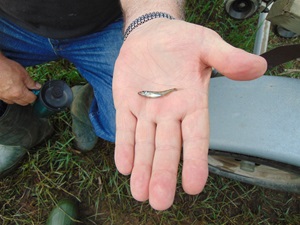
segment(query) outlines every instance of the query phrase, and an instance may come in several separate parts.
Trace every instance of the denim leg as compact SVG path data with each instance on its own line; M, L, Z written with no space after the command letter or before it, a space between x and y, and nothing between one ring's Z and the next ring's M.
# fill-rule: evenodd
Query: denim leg
M92 103L89 115L97 136L109 141L114 142L115 140L115 110L113 102L112 89L112 80L115 61L119 53L123 40L122 27L123 29L123 21L119 20L111 24L102 31L98 33L96 33L79 38L71 39L59 42L60 52L59 50L59 55L71 61L82 75L92 86L94 90L94 95L95 97Z
M85 79L93 86L95 98L92 103L89 115L97 136L109 141L114 142L115 138L115 111L112 94L112 81L114 65L123 41L123 33L122 35L123 22L121 19L111 24L100 32L78 38L54 40L43 37L29 32L5 20L0 18L0 48L8 58L15 60L24 66L30 66L39 64L50 61L56 60L63 57L73 63Z
M59 58L55 53L52 48L52 47L47 38L34 34L23 29L4 19L0 18L0 49L5 55L7 57L19 63L25 67L35 65L54 60L56 60Z

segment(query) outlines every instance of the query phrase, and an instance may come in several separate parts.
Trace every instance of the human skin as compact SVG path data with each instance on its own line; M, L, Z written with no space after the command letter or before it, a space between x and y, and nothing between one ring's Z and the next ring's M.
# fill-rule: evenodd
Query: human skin
M29 89L38 89L42 86L33 80L29 75L25 69L18 63L14 61L7 58L0 52L0 99L9 104L13 104L13 103L21 105L27 105L35 101L36 97Z
M215 32L205 27L181 21L184 1L167 0L163 1L131 0L121 1L125 17L125 28L137 17L150 12L165 12L179 19L173 20L162 18L151 20L139 26L131 32L122 47L115 66L113 85L114 100L116 111L116 131L115 162L118 169L124 175L131 174L131 191L134 198L139 201L148 200L153 208L159 210L165 210L173 204L176 188L179 162L182 154L183 163L182 178L182 184L186 193L193 195L200 193L204 188L208 174L209 125L208 98L209 83L212 67L232 80L250 80L260 77L266 71L267 63L262 57L251 54L228 44ZM151 99L138 95L139 91L146 90L161 91L173 88L179 89L161 98Z

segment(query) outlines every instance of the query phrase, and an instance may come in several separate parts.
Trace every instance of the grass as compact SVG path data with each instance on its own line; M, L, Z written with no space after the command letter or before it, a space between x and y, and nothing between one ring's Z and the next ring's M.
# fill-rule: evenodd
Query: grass
M246 184L211 174L204 190L200 195L190 196L183 192L180 179L177 188L176 198L173 206L168 210L161 212L153 210L147 202L142 203L134 201L130 192L129 177L120 175L115 168L113 157L114 144L100 140L95 149L91 152L83 154L74 148L72 144L73 136L71 130L70 114L67 110L51 118L56 133L51 138L27 155L18 169L8 177L0 180L0 224L7 225L44 225L50 211L60 199L68 197L76 198L80 203L80 219L85 225L100 224L184 224L214 224L299 224L300 218L300 195L276 191ZM233 45L252 52L257 22L257 16L244 21L236 21L227 17L223 9L222 1L203 1L189 0L187 6L187 20L214 29L227 41ZM42 83L50 79L62 79L72 86L85 83L75 68L66 61L59 61L33 67L27 69L31 75ZM285 69L299 69L299 63L293 62L268 72L277 75L283 73ZM270 48L289 42L299 43L299 39L291 40L282 40L271 34ZM292 74L295 78L299 73Z

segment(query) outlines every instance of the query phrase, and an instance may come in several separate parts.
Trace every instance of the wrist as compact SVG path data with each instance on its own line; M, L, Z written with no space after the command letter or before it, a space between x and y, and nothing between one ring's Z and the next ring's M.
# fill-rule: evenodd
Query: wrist
M169 0L159 1L139 0L121 0L122 10L123 8L124 24L125 28L126 28L136 19L142 15L153 12L163 12L173 16L174 18L179 19L184 19L184 10L185 0Z
M124 33L124 42L131 33L133 31L140 26L143 25L143 24L155 19L166 19L173 20L176 18L171 15L167 13L161 12L150 12L152 13L147 13L143 15L142 15L137 18L130 24L128 26L125 30Z

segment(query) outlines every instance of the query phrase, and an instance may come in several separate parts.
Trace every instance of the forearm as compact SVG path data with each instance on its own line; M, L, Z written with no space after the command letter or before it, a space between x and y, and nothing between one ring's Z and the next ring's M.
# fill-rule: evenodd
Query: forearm
M184 10L185 0L131 0L120 0L121 3L125 20L125 27L126 27L134 20L138 17L144 14L158 11L167 13L178 19L183 19L184 17Z

